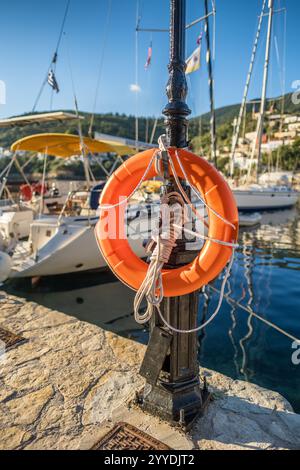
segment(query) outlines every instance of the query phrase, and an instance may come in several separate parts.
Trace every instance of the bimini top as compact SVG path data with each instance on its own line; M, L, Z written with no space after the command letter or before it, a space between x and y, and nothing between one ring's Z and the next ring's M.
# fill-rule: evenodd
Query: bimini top
M10 118L0 120L0 128L9 127L16 127L14 126L22 127L28 125L45 123L58 121L60 122L72 120L82 120L85 118L82 116L78 116L75 114L67 112L63 112L55 112L38 114L18 116Z
M42 134L35 134L18 140L11 145L11 150L15 152L20 150L25 151L30 151L44 153L52 156L66 158L76 155L81 155L82 151L81 146L81 138L77 135L57 133L44 133ZM84 151L86 154L91 153L93 154L110 152L111 153L116 153L121 156L124 155L132 155L134 152L133 148L124 145L112 144L85 137L83 139L84 147Z

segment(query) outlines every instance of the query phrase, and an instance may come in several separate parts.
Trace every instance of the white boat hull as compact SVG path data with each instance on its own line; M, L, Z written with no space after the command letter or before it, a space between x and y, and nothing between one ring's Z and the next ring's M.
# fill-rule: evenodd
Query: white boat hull
M255 226L261 223L262 219L262 215L259 213L245 214L241 213L239 216L239 226L242 227L250 227Z
M10 276L11 278L26 277L36 277L54 275L106 268L107 266L101 254L95 238L95 221L89 225L86 222L76 221L67 225L63 224L58 227L53 219L48 222L47 219L35 223L39 228L42 246L37 250L36 254L15 253L14 258L14 265ZM130 240L131 245L136 254L141 257L147 256L143 244L143 238L137 240ZM44 232L51 232L48 241L44 242ZM53 234L51 230L57 232Z
M244 211L271 210L287 208L292 207L297 203L299 197L299 193L292 191L284 191L270 190L266 191L262 190L235 190L233 191L239 211Z

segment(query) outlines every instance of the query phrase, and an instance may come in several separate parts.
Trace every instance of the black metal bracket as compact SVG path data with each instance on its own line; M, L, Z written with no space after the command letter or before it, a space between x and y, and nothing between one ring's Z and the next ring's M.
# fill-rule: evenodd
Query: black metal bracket
M161 152L161 158L163 173L164 178L166 181L168 180L170 176L169 169L169 156L168 151L164 151L166 150L162 151Z
M172 335L164 329L157 327L155 327L152 331L146 352L139 372L141 376L145 378L149 384L156 385L159 375L162 369L171 344L172 339Z

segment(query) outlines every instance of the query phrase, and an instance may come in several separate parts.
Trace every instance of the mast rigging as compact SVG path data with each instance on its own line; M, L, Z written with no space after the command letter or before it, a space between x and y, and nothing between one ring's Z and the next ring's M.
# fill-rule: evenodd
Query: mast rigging
M251 81L253 70L261 32L264 13L267 2L267 0L263 0L263 3L261 13L259 20L257 31L253 47L251 59L245 86L243 98L239 113L238 119L235 127L233 135L230 162L230 176L233 177L234 173L235 154L238 142L240 132L240 128L242 123L243 117L246 113L246 109L248 94Z
M209 97L210 101L210 115L211 113L210 122L211 146L211 159L217 168L216 133L215 108L214 87L214 83L212 61L211 55L210 40L210 28L209 21L208 0L204 0L205 16L205 33L207 49L207 53L206 58L208 70ZM215 10L213 10L213 14L215 14Z
M66 6L61 26L57 43L56 48L51 61L48 68L44 79L33 106L32 111L33 112L35 112L37 106L45 86L48 80L48 75L52 65L53 65L54 71L55 72L58 57L58 53L64 31L64 29L68 14L71 0L67 0ZM51 104L52 102L52 96L51 98Z
M264 70L261 102L259 118L258 119L256 133L256 138L254 139L252 152L251 159L248 171L248 177L250 177L252 165L254 158L256 150L256 145L258 145L257 165L256 172L256 176L257 182L259 177L261 162L261 148L262 144L263 130L266 107L266 97L268 81L269 69L271 46L271 39L273 23L274 7L274 0L269 0L268 7L269 11L268 24L267 37L265 57Z

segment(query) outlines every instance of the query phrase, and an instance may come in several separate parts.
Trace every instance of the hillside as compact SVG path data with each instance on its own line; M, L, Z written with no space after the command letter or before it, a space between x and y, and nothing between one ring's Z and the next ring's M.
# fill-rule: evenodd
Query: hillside
M28 135L47 132L56 132L78 134L77 121L67 121L42 124L34 124L29 126L10 128L0 128L0 147L8 149L14 141ZM121 137L135 139L135 117L131 115L107 113L109 114L96 114L94 122L94 130L100 132ZM206 113L200 117L190 119L189 126L189 139L192 150L197 154L210 155L210 134L209 130L210 114ZM240 104L230 105L216 110L217 134L218 148L222 155L226 149L230 148L232 136L232 120L238 115ZM48 163L48 174L61 178L83 178L83 168L80 162L67 162L62 159L50 159ZM294 149L285 148L282 159L287 163L283 165L285 169L299 167L299 142ZM148 118L140 117L139 122L139 140L146 141L151 134L154 123L154 118ZM43 172L43 163L41 159L34 159L26 166L27 174L37 178ZM292 103L292 95L288 94L285 98L286 112L300 115L300 106ZM253 104L249 103L247 107L247 113L246 131L254 131L257 123L252 118ZM88 135L90 116L86 113L79 113L86 118L82 122L83 134ZM164 123L162 117L158 123L154 139L157 143L158 136L164 133ZM275 112L279 112L280 101L269 100L268 107L272 106ZM102 170L96 165L93 169L96 178L104 177ZM219 160L219 169L225 171L228 159L224 158ZM9 157L0 159L0 172L8 163ZM109 159L103 163L109 171L112 163ZM27 160L26 156L18 158L21 164L25 164ZM18 176L18 171L14 167L11 171ZM260 104L255 104L256 108L257 111Z
M56 122L58 123L36 124L30 126L7 129L8 128L0 129L0 147L9 148L14 141L27 135L38 133L49 132L77 133L77 127L76 122L70 122L64 123ZM134 139L135 127L135 117L131 115L107 113L109 114L98 114L95 116L94 129L96 131L121 137L125 137ZM216 109L216 118L217 126L227 125L230 127L234 118L238 115L240 104L236 104ZM140 117L139 122L139 140L146 140L146 129L148 120L148 137L151 133L154 122L153 118ZM300 114L300 105L294 105L291 100L292 94L287 94L285 98L285 109L287 113L293 113ZM190 119L189 132L190 141L199 134L199 125L200 117ZM206 113L201 116L203 129L203 133L207 132L209 126L210 114ZM157 141L158 136L164 132L163 117L158 124L154 140ZM79 113L87 118L83 122L83 133L87 135L89 124L89 115L86 113ZM247 111L253 111L251 102L247 107ZM274 100L270 100L268 105L274 104ZM280 104L280 102L276 102L275 110ZM63 110L71 112L70 110Z
M232 123L233 119L238 115L241 104L236 104L218 108L216 111L216 119L217 125L220 125L228 123ZM296 106L292 101L292 93L285 94L285 112L288 114L300 114L300 103ZM280 112L281 102L276 99L268 99L268 106L274 105L274 110ZM208 125L210 120L210 113L206 113L202 115L202 122ZM251 102L247 104L247 112L251 112L253 108L253 104ZM256 112L259 108L259 103L256 103L255 106ZM258 101L257 99L252 101Z
M0 146L8 149L14 141L28 135L47 132L56 133L78 134L78 127L75 120L73 121L28 125L23 127L7 128L0 129ZM124 114L99 114L95 115L94 128L96 131L121 137L134 138L135 120L134 116L127 116ZM80 115L86 117L82 123L83 134L87 135L88 132L90 116L86 113L80 112ZM139 123L140 133L140 139L144 141L146 129L146 119L141 118ZM149 119L149 128L151 132L154 121L154 119ZM63 110L74 114L74 110ZM162 132L162 129L158 128L157 133Z

